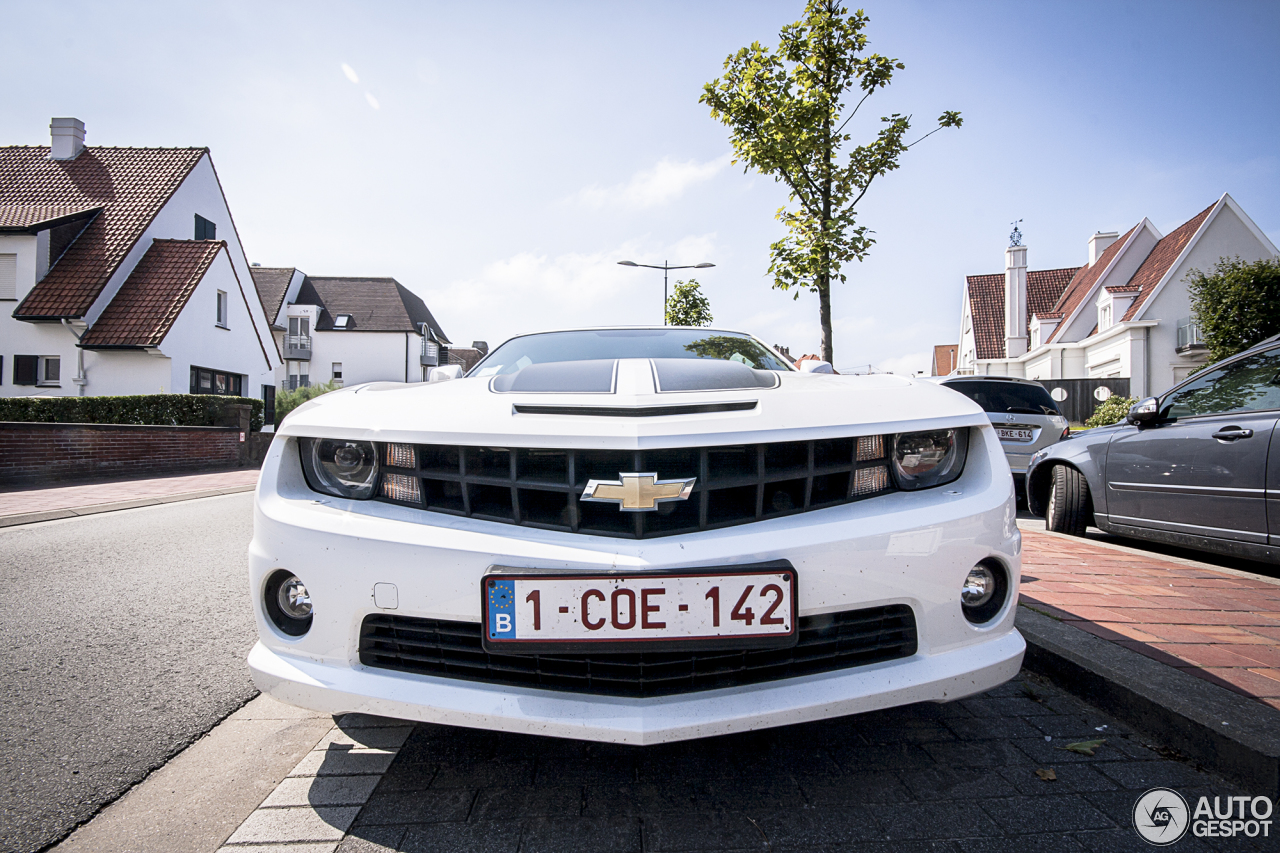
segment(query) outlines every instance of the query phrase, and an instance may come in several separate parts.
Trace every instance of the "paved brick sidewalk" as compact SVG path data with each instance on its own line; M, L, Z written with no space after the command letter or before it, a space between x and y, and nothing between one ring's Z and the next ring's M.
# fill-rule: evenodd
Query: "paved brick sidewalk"
M211 472L75 485L28 487L0 492L0 519L11 516L64 510L74 514L79 510L105 505L139 501L139 505L187 494L224 489L251 489L257 482L259 470L253 467Z
M1280 582L1078 539L1024 528L1022 601L1090 633L1280 709Z

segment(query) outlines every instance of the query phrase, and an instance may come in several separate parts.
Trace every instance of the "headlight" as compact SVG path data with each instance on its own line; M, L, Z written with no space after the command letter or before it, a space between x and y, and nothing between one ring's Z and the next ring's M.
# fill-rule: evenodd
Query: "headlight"
M263 589L263 604L268 617L281 632L290 636L299 637L305 635L310 629L313 619L313 605L306 587L298 577L286 570L278 569L269 576Z
M968 428L899 434L895 439L892 458L894 474L898 487L904 490L918 490L946 484L955 481L962 472L967 454Z
M377 454L371 442L331 439L300 439L300 446L303 468L309 487L315 491L339 497L357 499L369 499L373 494L378 472Z

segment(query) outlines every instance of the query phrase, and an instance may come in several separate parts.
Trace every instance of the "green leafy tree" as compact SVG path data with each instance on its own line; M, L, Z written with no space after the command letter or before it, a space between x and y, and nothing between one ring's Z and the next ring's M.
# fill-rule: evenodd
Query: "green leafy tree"
M1084 424L1086 428L1093 428L1117 423L1125 417L1132 406L1138 401L1134 398L1122 397L1113 395L1098 405Z
M1216 362L1242 351L1268 337L1280 333L1280 260L1271 259L1246 262L1237 257L1230 259L1224 257L1219 259L1212 272L1207 274L1199 270L1192 270L1187 279L1193 313L1202 338L1208 349L1209 362Z
M304 403L316 397L341 387L332 382L300 387L292 391L282 389L275 396L275 424L281 424L285 416Z
M677 281L673 294L668 300L665 315L665 321L668 325L683 326L709 326L713 320L709 302L701 292L699 284L695 278L688 281Z
M807 289L819 295L822 359L833 361L830 296L832 281L847 281L841 265L865 258L874 241L868 228L857 223L856 208L876 178L898 168L898 159L907 149L943 127L958 127L963 123L959 112L943 112L934 128L915 142L905 143L912 117L895 113L881 119L882 126L874 139L841 153L852 136L843 131L872 93L889 85L894 71L905 68L902 62L873 53L864 56L869 41L863 32L870 19L860 10L852 14L836 0L808 0L801 20L783 27L776 53L756 42L725 59L723 76L705 85L700 101L710 107L712 116L729 127L736 160L787 185L793 206L780 208L775 216L787 227L787 235L771 245L770 273L778 290ZM847 110L846 97L858 100Z

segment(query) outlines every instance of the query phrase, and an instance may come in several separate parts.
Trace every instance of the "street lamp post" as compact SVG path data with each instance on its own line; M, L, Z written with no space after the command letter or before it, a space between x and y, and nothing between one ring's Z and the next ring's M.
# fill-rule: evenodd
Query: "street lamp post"
M673 266L664 261L664 265L655 265L641 264L628 260L618 262L619 265L623 265L631 267L642 267L647 268L660 269L664 271L663 325L667 325L666 320L666 305L668 298L668 270L700 268L711 268L716 264L705 262L694 265Z

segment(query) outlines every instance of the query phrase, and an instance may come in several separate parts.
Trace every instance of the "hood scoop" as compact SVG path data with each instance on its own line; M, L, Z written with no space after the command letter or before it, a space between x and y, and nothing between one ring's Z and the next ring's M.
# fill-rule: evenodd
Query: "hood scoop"
M776 371L754 369L742 363L727 360L668 358L652 360L658 393L704 391L769 389L776 387L781 381Z
M531 364L514 373L496 376L491 383L491 390L501 393L586 393L613 394L616 386L617 361L612 359L602 359Z

